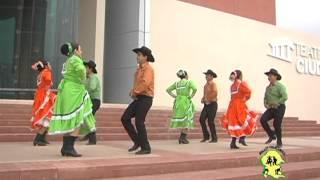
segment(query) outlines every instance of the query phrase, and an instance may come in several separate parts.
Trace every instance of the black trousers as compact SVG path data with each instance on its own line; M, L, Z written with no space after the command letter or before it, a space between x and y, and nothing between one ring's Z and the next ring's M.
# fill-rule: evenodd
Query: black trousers
M284 104L282 104L277 108L271 108L266 110L263 114L260 120L262 126L267 133L269 137L273 137L275 134L277 138L277 142L282 143L282 129L281 127L283 118L285 113L286 107ZM271 119L274 119L273 123L274 129L276 131L272 131L268 123Z
M206 121L208 118L208 124L210 131L212 140L217 140L217 137L215 125L214 121L215 119L218 106L217 102L213 102L207 105L206 103L204 106L200 116L200 122L203 134L203 138L205 139L209 139L210 136L207 128Z
M151 150L151 148L148 140L147 133L145 125L145 120L146 116L152 105L153 99L152 97L144 96L137 96L137 100L134 100L127 108L122 116L121 120L124 127L133 142L141 147L142 150ZM134 116L135 118L135 124L136 130L134 127L131 121L131 120Z
M92 114L95 115L95 114L100 107L101 103L102 102L98 99L91 99L93 105L92 108Z

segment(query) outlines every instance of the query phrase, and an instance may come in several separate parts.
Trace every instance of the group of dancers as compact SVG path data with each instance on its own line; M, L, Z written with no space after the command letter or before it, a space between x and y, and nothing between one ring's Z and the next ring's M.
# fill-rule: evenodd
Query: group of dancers
M82 57L82 50L80 45L75 43L66 43L61 46L61 53L68 58L63 65L62 73L63 77L59 84L57 94L52 91L52 72L50 64L44 59L39 59L31 67L39 72L37 79L37 89L35 95L32 114L32 127L37 133L33 145L43 146L47 145L46 134L63 134L63 145L60 152L62 156L80 157L81 155L75 150L74 145L77 138L82 135L81 140L89 140L88 146L96 144L96 121L94 116L100 105L101 88L94 61L84 61ZM151 147L149 142L145 125L146 117L153 103L154 92L155 74L151 64L156 60L149 48L143 46L132 50L137 56L137 69L134 75L133 87L128 94L133 100L122 114L121 121L124 128L133 142L133 146L127 150L138 155L151 153ZM232 71L229 78L232 83L230 90L231 98L227 111L220 120L220 124L228 133L231 137L230 149L240 149L236 144L238 138L240 144L247 146L246 137L253 135L256 130L256 121L258 116L255 112L248 109L246 102L250 99L251 90L244 80L241 70ZM188 144L187 134L189 129L194 128L194 122L195 106L192 100L198 90L195 83L189 79L187 71L179 70L176 75L179 79L167 88L167 93L175 99L173 109L170 128L182 129L178 144ZM287 99L287 94L285 86L279 82L282 78L276 69L270 69L266 74L270 83L266 89L264 103L266 110L259 120L269 137L265 144L271 143L276 138L278 147L282 148L282 138L281 125L285 111L285 103ZM218 93L217 86L214 80L218 75L210 69L204 73L207 82L204 86L202 99L203 107L200 117L200 122L203 134L203 138L200 142L218 143L218 139L214 120L218 107L217 99ZM274 118L274 132L270 128L268 122ZM131 122L135 117L135 125ZM209 127L208 132L207 123Z

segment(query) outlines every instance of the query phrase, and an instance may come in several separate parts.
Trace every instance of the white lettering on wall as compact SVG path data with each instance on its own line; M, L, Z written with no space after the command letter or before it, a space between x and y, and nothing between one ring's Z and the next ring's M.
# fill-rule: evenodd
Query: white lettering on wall
M270 50L268 54L268 56L284 61L290 63L292 63L296 61L296 71L301 74L305 74L314 75L320 76L320 48L314 47L307 45L299 43L296 43L287 39L281 39L283 40L278 40L271 43L269 43Z

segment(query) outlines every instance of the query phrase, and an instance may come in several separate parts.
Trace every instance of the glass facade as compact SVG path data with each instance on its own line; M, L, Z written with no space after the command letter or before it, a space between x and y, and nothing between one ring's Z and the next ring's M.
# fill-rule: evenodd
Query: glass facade
M39 57L43 57L49 61L54 71L54 88L56 88L61 78L61 72L62 65L65 59L60 53L60 45L67 41L78 41L78 26L79 0L1 0L0 3L0 98L29 99L33 99L33 90L36 86L36 75L38 74L31 69L31 64Z

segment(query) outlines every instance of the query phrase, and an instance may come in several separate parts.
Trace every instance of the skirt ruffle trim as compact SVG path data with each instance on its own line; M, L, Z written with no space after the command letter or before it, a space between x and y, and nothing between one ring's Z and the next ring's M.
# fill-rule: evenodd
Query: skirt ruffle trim
M257 116L255 112L249 111L251 112L248 112L247 116L243 124L241 125L229 125L229 120L224 116L220 121L222 127L227 130L228 134L232 137L253 136L252 135L256 132L257 128L256 124L257 118Z
M80 132L84 131L88 131L92 132L96 131L95 122L94 118L92 114L92 108L87 107L90 100L89 94L87 93L86 93L80 106L68 114L54 114L51 119L48 134L50 135L65 134L74 132L76 129L80 128ZM56 124L65 124L63 123L74 124L74 126L71 126L67 128L59 128L59 126L56 127L55 123ZM81 119L81 121L77 122L78 119ZM83 128L80 127L83 126L87 126ZM86 112L82 112L86 110Z

